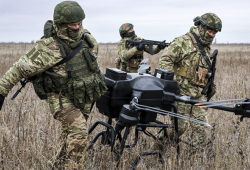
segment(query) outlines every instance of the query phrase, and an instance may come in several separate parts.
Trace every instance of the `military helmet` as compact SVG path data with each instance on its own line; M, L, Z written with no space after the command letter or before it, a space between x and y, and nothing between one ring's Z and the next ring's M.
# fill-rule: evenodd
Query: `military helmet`
M85 17L85 16L84 12L82 8L77 2L73 1L64 1L58 4L57 4L54 10L54 23L57 24L65 24L77 22L82 21Z
M207 30L210 29L217 31L221 31L222 27L222 22L221 20L216 14L212 13L205 13L207 14L203 14L200 18L200 16L197 16L193 21L195 26L199 26L200 24L207 27Z
M122 38L124 37L124 33L125 35L131 28L132 30L134 26L132 25L134 24L128 23L124 23L124 25L123 23L119 29L119 32Z

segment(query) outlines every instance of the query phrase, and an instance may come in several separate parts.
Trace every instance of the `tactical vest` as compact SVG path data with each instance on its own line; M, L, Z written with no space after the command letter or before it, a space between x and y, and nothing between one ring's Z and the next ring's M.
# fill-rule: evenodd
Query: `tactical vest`
M123 71L128 72L137 73L138 67L140 63L143 59L143 52L145 51L137 51L129 60L125 61L123 61L119 58L116 59L115 64L116 62L116 67L120 66L119 67L119 69L121 69ZM137 40L141 41L141 39L137 37L133 40ZM126 41L127 40L123 40L124 46ZM132 48L134 47L130 47L128 48L126 49L128 50Z
M97 61L96 56L93 56L90 51L91 50L90 46L93 47L93 44L89 44L92 42L86 41L86 37L84 38L85 42L83 48L70 60L66 64L67 72L69 77L61 77L56 74L52 68L39 75L32 81L36 92L38 96L42 99L46 99L49 92L54 92L60 95L58 96L64 95L68 96L70 100L72 100L77 108L84 109L84 104L91 103L97 100L102 95L106 92L107 88L105 84L105 80L104 75L100 72ZM66 43L62 41L57 41L60 48L61 53L69 54L73 51L70 46Z
M186 67L179 64L174 64L174 70L175 74L183 77L187 78L191 84L201 87L203 87L207 84L208 80L206 77L206 76L209 71L209 69L207 65L205 60L203 59L201 54L197 51L191 55L189 59L191 64L189 67ZM186 34L189 36L190 36L190 34ZM195 48L198 49L200 48Z

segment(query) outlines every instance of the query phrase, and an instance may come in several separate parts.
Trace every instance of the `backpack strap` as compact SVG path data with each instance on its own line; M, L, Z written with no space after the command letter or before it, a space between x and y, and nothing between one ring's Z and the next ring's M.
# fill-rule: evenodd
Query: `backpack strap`
M193 35L196 41L201 53L203 57L207 63L210 69L211 69L212 65L206 53L206 51L205 51L203 46L200 41L198 37L195 33L191 34Z
M58 66L67 62L73 58L83 47L84 43L84 33L82 36L82 43L77 46L78 47L74 49L71 53L58 63L54 66Z

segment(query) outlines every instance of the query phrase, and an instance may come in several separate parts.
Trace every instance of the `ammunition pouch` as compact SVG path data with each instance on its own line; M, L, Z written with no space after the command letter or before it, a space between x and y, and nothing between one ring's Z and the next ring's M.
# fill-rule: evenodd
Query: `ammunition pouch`
M101 74L93 73L95 74L90 74L88 77L80 79L71 79L68 83L68 92L69 98L73 101L74 105L78 108L84 109L84 105L87 104L89 104L101 97L106 91L107 90L106 87L104 77L104 75L100 73Z
M141 54L137 55L135 55L130 58L129 63L129 67L133 68L134 69L138 69L138 67L143 58L143 55Z
M66 69L68 73L68 77L63 77L55 73L52 68L46 71L41 74L34 77L31 81L33 83L35 91L39 98L43 100L48 98L47 94L53 92L59 94L60 107L62 103L61 99L60 99L62 95L65 95L71 99L77 108L84 109L85 103L90 104L97 100L98 98L106 92L107 88L105 84L105 80L104 75L100 72L97 61L97 56L92 53L91 50L94 46L94 45L89 36L86 34L84 40L76 42L73 48L73 43L70 45L58 38L57 45L61 46L60 50L63 56L70 58L62 63L59 62L56 66L66 63ZM50 31L52 21L50 21L48 26L50 26L48 30ZM86 43L83 43L85 39ZM53 34L48 34L49 36ZM71 49L74 48L74 50Z
M206 83L207 85L208 79L205 77L207 77L208 69L197 66L186 67L182 66L178 67L177 65L174 65L174 70L175 74L183 77L187 78L192 85L195 85L201 87L205 87Z
M98 57L93 55L88 51L90 50L87 49L83 50L84 55L87 61L88 67L89 65L90 70L94 71L98 69L98 64L96 60L97 58Z
M41 100L47 99L47 93L53 92L59 94L62 92L64 93L68 93L69 97L77 108L84 109L84 106L86 103L89 104L101 97L106 91L106 87L105 82L104 75L100 73L99 74L97 73L91 74L87 77L79 79L70 79L63 77L55 76L54 74L56 73L46 71L41 75L36 76L32 81L36 93Z
M33 83L34 89L36 93L41 100L47 99L47 93L54 92L58 94L63 90L67 90L67 78L63 77L60 77L54 73L52 72L46 71L43 73L38 75L33 78L32 78L31 82Z

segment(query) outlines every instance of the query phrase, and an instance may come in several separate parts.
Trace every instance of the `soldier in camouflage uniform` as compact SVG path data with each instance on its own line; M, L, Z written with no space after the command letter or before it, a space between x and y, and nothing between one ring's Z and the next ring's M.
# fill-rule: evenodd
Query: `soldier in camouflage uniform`
M222 30L222 22L219 17L215 14L211 13L206 13L200 17L196 17L194 20L196 27L191 27L190 31L184 35L181 36L174 39L169 47L164 50L159 63L161 68L175 72L175 79L178 83L180 91L180 95L183 96L185 95L190 96L198 100L204 100L204 97L201 93L208 80L206 76L209 70L208 64L202 55L193 34L196 34L198 38L203 46L208 56L211 56L210 47L217 32ZM191 106L188 104L177 102L178 113L188 116L191 116L196 119L206 121L206 110L195 106ZM199 124L190 122L191 141L193 145L205 146L207 142L205 128ZM178 136L180 136L186 131L188 123L187 120L179 119L178 121L179 132ZM215 86L210 94L204 95L209 99L214 95L215 91Z
M126 48L126 40L136 40L141 41L142 39L136 35L134 30L133 28L134 26L133 25L129 23L125 23L124 25L123 23L119 30L121 38L122 38L119 43L118 46L118 52L119 56L116 60L115 62L116 68L120 69L123 71L130 73L137 73L138 67L140 63L143 59L143 53L144 51L148 53L150 53L149 51L149 47L147 46L141 45L141 44L137 46ZM153 50L155 54L161 51L161 49L163 49L166 47L164 46L155 46L154 44L153 49Z
M44 37L36 42L34 46L21 57L3 76L0 82L0 111L2 106L4 99L15 84L23 78L27 79L31 79L36 93L42 99L46 99L54 118L62 123L62 131L61 138L64 142L61 152L58 155L58 160L62 160L59 165L65 166L65 169L82 169L84 164L84 158L87 142L87 129L86 125L90 112L90 108L92 103L105 93L106 88L103 74L100 72L96 57L98 53L98 46L97 42L88 30L82 28L82 21L85 17L84 11L78 3L73 1L63 1L56 6L54 12L54 21L49 21L45 24ZM70 53L80 46L78 53L68 61L64 61L64 63L58 63L67 58ZM82 46L79 45L84 41Z

